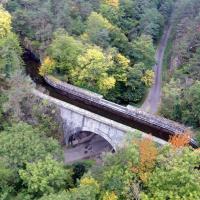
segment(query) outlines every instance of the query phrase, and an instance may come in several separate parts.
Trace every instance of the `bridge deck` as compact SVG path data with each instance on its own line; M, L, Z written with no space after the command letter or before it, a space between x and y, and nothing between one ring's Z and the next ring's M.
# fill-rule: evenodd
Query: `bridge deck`
M162 139L168 140L170 136L176 134L180 134L184 133L187 129L185 126L175 122L159 116L150 114L143 111L139 109L135 108L129 106L125 107L106 100L97 94L88 92L88 91L69 84L56 79L50 76L46 76L45 79L46 83L57 90L57 91L68 98L73 100L73 103L79 103L80 106L85 109L101 115L108 118L112 119L120 123L127 125L131 127L153 135ZM196 146L195 142L191 139L191 145Z

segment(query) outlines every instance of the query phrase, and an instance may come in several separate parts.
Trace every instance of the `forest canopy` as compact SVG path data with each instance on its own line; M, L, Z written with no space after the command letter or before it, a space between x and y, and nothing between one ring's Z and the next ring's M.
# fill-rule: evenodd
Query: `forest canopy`
M200 109L199 105L200 93L200 83L199 85L200 77L200 66L199 62L200 56L200 33L199 29L200 17L199 13L200 7L200 2L197 0L192 0L190 1L180 1L176 2L175 7L175 11L173 15L173 30L168 47L168 50L166 54L166 60L168 63L169 69L168 73L165 73L165 78L166 84L164 84L161 109L160 108L160 113L164 116L168 118L185 124L193 128L197 131L197 137L200 142L199 126L200 128Z
M56 1L37 1L26 2L18 0L17 2L9 1L5 4L6 8L10 11L13 16L13 23L14 29L24 40L24 45L31 45L42 61L40 72L42 76L50 74L70 83L93 91L104 95L106 99L119 103L126 104L136 104L142 101L147 90L152 85L154 76L152 70L155 63L155 50L154 46L161 36L165 22L167 22L172 10L172 0L167 1L157 0L152 1L148 0L142 1L137 0L121 1L106 1L102 0L88 1L83 0L79 1L64 0ZM119 55L128 61L128 66L123 66L123 63L118 63L117 55ZM85 72L79 73L83 68L86 64ZM88 61L83 62L83 58L87 59L89 55ZM103 64L107 62L107 67ZM90 78L95 76L95 80ZM92 64L89 64L92 58Z
M133 138L128 138L125 146L114 153L103 154L98 163L92 160L83 161L67 165L63 161L63 150L66 143L63 131L63 125L60 121L60 110L49 102L38 98L31 92L36 85L26 74L23 54L25 49L29 47L33 54L42 61L39 73L43 76L50 74L69 83L103 94L107 99L124 104L133 104L140 103L144 97L148 88L153 84L154 73L152 69L155 63L155 48L162 34L164 25L170 21L170 17L174 4L174 0L44 0L5 0L0 8L0 200L7 200L140 200L173 200L177 199L190 200L200 199L200 173L199 169L200 159L199 149L196 150L189 146L190 133L182 134L172 137L167 145L161 146L154 143L151 137L142 138L140 134L135 134ZM200 5L199 0L180 0L175 2L175 15L173 15L173 33L171 39L171 51L167 52L169 59L178 60L178 66L173 66L164 83L162 102L160 113L164 116L199 128L200 116L200 95L199 62L200 55L199 42L199 13ZM44 91L43 87L37 89Z

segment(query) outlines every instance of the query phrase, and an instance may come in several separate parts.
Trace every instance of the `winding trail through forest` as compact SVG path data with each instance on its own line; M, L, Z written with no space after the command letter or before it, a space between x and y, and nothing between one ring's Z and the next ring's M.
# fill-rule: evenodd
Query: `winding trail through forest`
M171 26L167 26L165 29L159 45L157 50L155 58L156 60L156 64L154 67L155 76L154 83L151 88L150 87L149 93L145 101L141 107L141 109L145 111L150 113L155 114L159 111L158 110L161 100L161 96L162 78L162 69L164 54L167 44L171 31Z

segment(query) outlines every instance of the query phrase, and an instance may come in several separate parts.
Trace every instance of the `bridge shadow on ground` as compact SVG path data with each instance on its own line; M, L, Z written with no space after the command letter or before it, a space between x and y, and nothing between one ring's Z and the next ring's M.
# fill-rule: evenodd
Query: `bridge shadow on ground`
M64 148L64 160L65 164L70 164L75 162L78 161L86 159L90 159L98 161L100 161L102 153L109 152L114 152L113 148L104 138L99 135L89 132L81 132L79 133L74 135L74 136L73 140L69 140L68 142L68 146Z

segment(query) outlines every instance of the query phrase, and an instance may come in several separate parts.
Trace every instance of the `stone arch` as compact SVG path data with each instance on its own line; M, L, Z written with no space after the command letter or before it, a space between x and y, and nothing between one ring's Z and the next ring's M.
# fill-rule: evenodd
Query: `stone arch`
M114 150L115 152L117 148L117 145L113 143L112 139L106 134L101 131L97 129L86 127L85 126L81 128L81 132L90 132L100 136L108 142Z
M114 150L115 152L117 149L117 144L114 143L112 139L112 138L109 137L108 134L102 132L102 131L91 127L89 128L85 126L83 127L76 127L72 129L68 132L67 137L65 137L65 141L66 145L68 143L67 141L69 138L69 136L74 135L81 132L89 132L100 136L106 141L107 141Z

